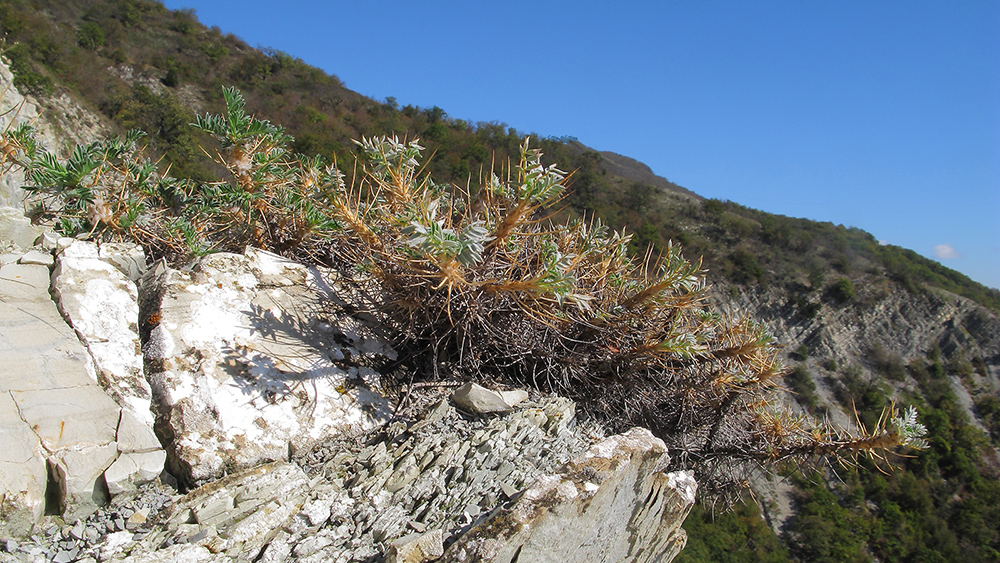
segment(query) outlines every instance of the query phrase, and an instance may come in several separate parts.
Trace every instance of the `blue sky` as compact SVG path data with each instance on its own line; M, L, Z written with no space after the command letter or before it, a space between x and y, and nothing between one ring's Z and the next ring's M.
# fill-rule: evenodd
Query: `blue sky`
M658 174L701 195L726 200L770 212L863 228L880 240L917 251L990 286L1000 288L1000 1L726 1L648 2L360 1L164 0L168 8L194 7L201 22L241 37L251 45L277 48L338 76L351 89L379 100L392 96L402 105L439 106L450 116L471 121L501 121L522 131L549 136L573 136L595 149L614 151L645 162Z

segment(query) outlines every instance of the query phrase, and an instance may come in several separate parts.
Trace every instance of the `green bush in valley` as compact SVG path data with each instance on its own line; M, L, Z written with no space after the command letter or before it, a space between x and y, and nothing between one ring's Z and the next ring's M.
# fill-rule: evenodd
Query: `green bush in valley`
M81 26L77 33L77 40L80 46L90 50L94 50L105 45L106 40L105 35L99 24L95 22L84 22Z
M837 303L846 303L854 300L856 296L853 284L849 278L841 277L836 280L828 289L829 294Z

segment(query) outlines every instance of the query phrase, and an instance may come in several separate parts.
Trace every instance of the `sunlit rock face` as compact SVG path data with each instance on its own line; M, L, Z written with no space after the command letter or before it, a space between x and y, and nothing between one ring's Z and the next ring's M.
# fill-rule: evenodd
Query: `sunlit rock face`
M169 468L184 481L194 484L267 461L287 460L292 452L344 432L370 430L389 414L387 401L371 389L379 383L376 372L359 364L367 354L394 355L373 330L353 318L331 312L334 280L328 274L269 253L251 249L244 255L221 253L202 258L187 272L158 265L143 278L140 317L149 333L143 349L147 365L147 377L152 387L159 436L169 451Z

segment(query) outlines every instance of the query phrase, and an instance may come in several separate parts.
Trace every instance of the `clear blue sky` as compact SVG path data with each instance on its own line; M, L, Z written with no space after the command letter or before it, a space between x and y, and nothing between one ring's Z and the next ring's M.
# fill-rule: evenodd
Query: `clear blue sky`
M251 45L277 48L338 76L350 88L378 100L393 96L402 105L441 106L450 116L471 121L501 121L522 131L549 136L573 136L592 148L617 152L645 162L657 173L703 196L733 201L757 209L862 228L881 240L917 251L990 286L1000 288L1000 1L715 1L711 0L623 2L569 1L352 1L164 0L168 8L194 7L201 22L241 37Z

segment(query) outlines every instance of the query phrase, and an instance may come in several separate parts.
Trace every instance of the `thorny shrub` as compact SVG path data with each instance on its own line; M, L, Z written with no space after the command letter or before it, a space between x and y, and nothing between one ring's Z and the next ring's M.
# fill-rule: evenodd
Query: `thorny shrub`
M365 138L350 183L335 166L287 152L290 137L279 127L246 114L243 97L233 89L225 89L226 115L205 115L192 125L218 138L215 160L228 171L230 179L202 185L170 178L136 149L140 132L79 147L63 161L36 147L29 128L3 129L4 165L26 168L37 217L52 216L63 234L100 239L134 238L154 253L178 258L251 245L312 258L341 270L343 283L352 284L351 306L376 317L394 336L403 358L388 368L401 385L417 379L473 379L496 384L524 385L573 397L585 413L614 431L638 424L649 427L670 446L673 469L694 468L706 495L730 501L750 471L783 461L832 456L849 461L864 453L880 459L897 446L921 447L924 430L913 411L888 410L872 428L840 429L786 411L775 397L785 370L777 361L778 347L762 325L711 304L701 264L691 264L673 244L658 255L631 256L628 250L631 235L610 230L598 219L577 219L559 225L546 212L565 195L567 175L524 142L519 161L491 172L476 189L437 184L420 169L421 145L393 137Z

